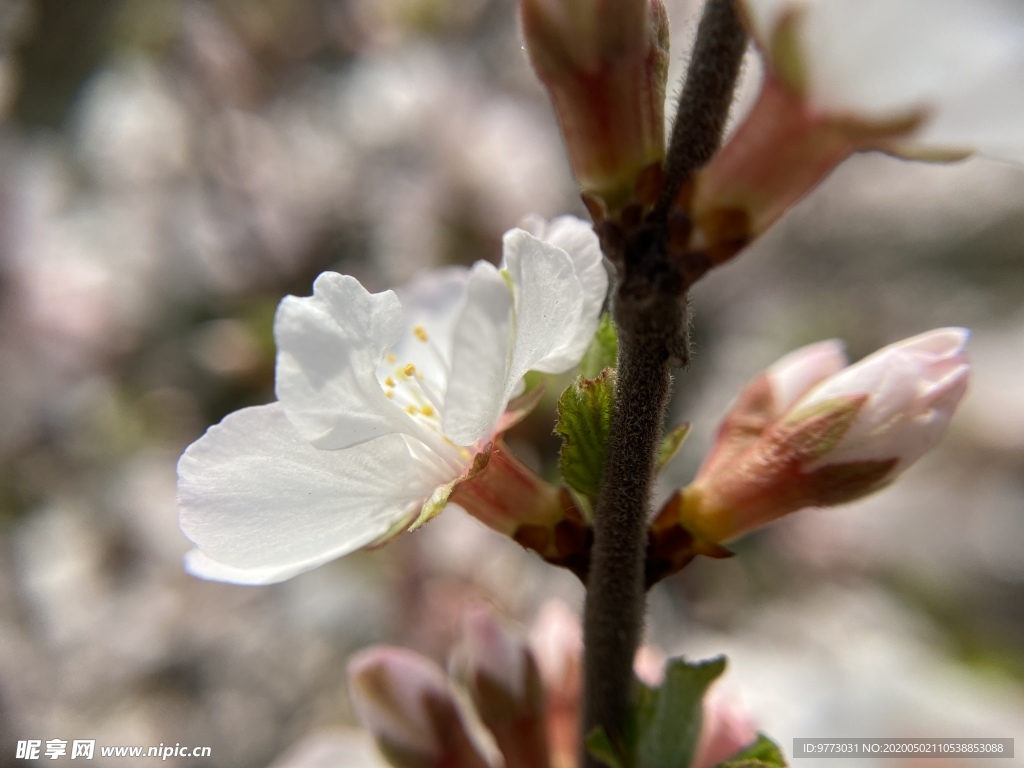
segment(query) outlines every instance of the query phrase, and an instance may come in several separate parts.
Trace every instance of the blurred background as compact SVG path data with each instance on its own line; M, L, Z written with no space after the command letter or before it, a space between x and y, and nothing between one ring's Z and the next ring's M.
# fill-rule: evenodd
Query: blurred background
M354 275L373 291L397 285L424 267L500 258L500 236L526 214L582 213L550 108L522 53L511 0L0 0L0 765L14 765L17 740L96 739L99 745L211 745L213 759L178 763L245 767L313 765L295 756L310 739L355 739L343 675L346 656L371 642L399 643L444 661L466 603L483 600L526 626L548 597L581 606L581 586L455 510L382 550L354 555L280 585L255 588L204 582L184 574L174 503L175 463L182 450L227 412L273 399L273 311L284 294L309 295L313 278L327 268ZM758 243L695 290L697 358L678 379L673 421L692 420L695 433L662 479L662 494L692 478L722 412L741 384L787 351L816 339L843 337L854 359L898 339L944 325L972 328L973 386L945 442L892 488L849 508L801 513L741 542L733 560L699 561L652 593L648 639L666 652L696 658L727 652L732 662L722 687L789 751L792 737L1015 737L1024 746L1024 170L977 159L951 166L914 165L870 154L847 163ZM524 459L551 475L556 468L552 381L548 400L509 440ZM670 0L676 77L695 27L696 0ZM756 86L756 64L749 64L746 93Z

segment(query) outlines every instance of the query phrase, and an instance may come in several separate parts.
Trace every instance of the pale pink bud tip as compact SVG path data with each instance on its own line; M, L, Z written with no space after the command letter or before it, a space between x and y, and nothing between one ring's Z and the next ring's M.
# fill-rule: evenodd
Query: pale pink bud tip
M736 702L722 693L717 685L706 695L703 706L703 716L701 730L691 768L712 768L734 756L757 740L757 728L749 713Z
M914 462L939 441L967 389L970 367L964 349L970 332L962 328L942 328L889 345L817 386L795 406L794 410L812 407L838 397L867 394L868 398L849 430L831 452L820 459L816 466L876 460L897 459L894 475Z
M479 676L498 688L507 696L517 702L525 702L527 691L528 652L524 644L511 635L488 609L481 606L473 606L467 612L464 619L463 651L472 689L475 677Z
M349 687L353 704L363 724L371 733L390 763L398 768L429 768L433 766L449 765L464 768L484 768L486 763L473 746L444 672L433 662L406 649L394 647L372 647L353 656L348 665Z
M563 602L556 600L548 600L541 608L532 627L529 640L537 659L542 677L547 688L555 690L563 689L572 680L578 684L579 664L583 647L579 619Z
M508 768L547 768L549 764L549 748L546 730L544 691L537 666L524 641L510 631L484 606L469 609L465 617L461 664L465 667L465 676L470 696L483 723L490 731Z
M577 748L580 695L582 687L582 632L578 617L561 601L549 600L542 606L531 629L529 643L539 666L546 696L546 725L553 766L573 765Z

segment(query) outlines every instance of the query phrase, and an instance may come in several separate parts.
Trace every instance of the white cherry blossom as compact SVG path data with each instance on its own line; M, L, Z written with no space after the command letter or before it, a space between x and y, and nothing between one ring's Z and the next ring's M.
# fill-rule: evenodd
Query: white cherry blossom
M441 510L455 485L469 474L476 456L485 451L515 416L505 410L527 371L562 372L578 364L595 330L608 283L594 233L584 221L564 216L550 224L550 243L517 228L506 233L501 268L485 262L425 274L403 289L371 294L350 276L324 272L315 282L312 297L286 297L278 308L274 328L278 349L275 403L234 412L189 447L179 461L178 506L182 530L198 546L185 558L188 571L205 578L251 584L278 582L360 548L382 542L428 519Z

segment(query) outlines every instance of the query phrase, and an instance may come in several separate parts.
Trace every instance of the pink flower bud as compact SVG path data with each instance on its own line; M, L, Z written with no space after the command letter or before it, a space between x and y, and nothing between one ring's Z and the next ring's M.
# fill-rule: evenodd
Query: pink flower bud
M798 509L810 506L827 506L851 501L886 486L939 441L966 389L970 367L963 349L968 333L965 329L949 328L935 330L888 346L854 365L839 370L842 360L836 341L812 345L786 356L750 384L724 419L716 443L693 483L669 500L652 526L656 529L679 523L700 541L716 544L728 541Z
M488 768L488 764L474 745L444 672L433 662L403 648L378 646L367 649L352 657L348 665L350 696L363 724L371 733L390 764L396 768Z
M546 768L550 765L546 730L544 692L536 662L525 642L505 628L488 609L480 606L468 611L465 618L462 648L456 659L456 665L464 675L469 693L482 722L491 732L504 758L505 768Z
M576 768L582 676L583 637L578 617L561 601L549 600L542 607L531 629L529 643L540 671L546 702L546 721L552 767L557 768ZM659 686L664 678L665 659L662 651L650 646L642 646L637 652L634 661L634 672L641 681L650 686Z
M797 402L811 388L842 369L848 364L840 341L830 340L806 346L783 357L751 382L741 393L720 425L715 443L701 470L701 474L711 474L754 441Z
M668 59L668 18L661 0L521 0L523 31L531 62L550 93L562 128L573 169L585 193L602 201L609 211L614 211L633 201L636 183L642 170L661 162L664 156L664 104Z
M578 618L563 602L551 600L543 605L531 629L529 641L538 664L546 695L547 726L553 764L558 768L570 768L575 765L577 745L580 696L582 689L582 632Z
M722 692L721 688L716 685L705 696L703 704L702 723L700 734L690 768L713 768L750 746L757 738L757 729L749 713Z

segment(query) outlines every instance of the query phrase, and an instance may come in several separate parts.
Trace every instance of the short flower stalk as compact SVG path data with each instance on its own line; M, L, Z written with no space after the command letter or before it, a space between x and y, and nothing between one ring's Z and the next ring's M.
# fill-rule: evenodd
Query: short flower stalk
M478 454L473 470L467 477L456 485L448 500L496 531L507 536L554 565L565 567L585 581L592 535L589 523L578 509L567 488L546 483L514 456L503 443L499 442L488 452Z

